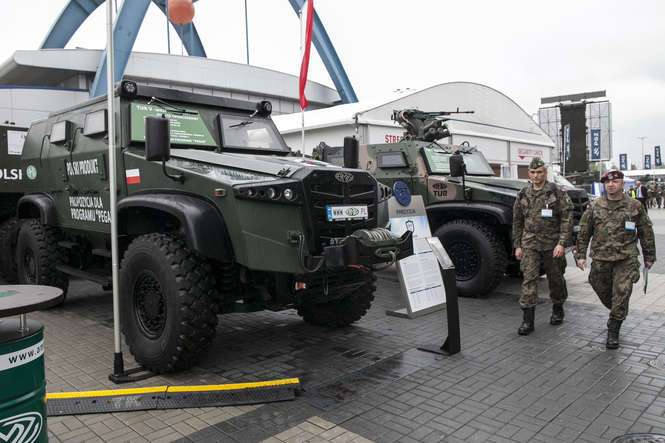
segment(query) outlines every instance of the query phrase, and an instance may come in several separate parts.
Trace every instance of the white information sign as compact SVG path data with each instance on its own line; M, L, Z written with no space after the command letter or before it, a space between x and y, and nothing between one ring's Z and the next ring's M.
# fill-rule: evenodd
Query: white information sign
M413 313L438 306L445 303L445 292L441 274L436 256L431 251L411 256L399 261L398 266L401 283L406 292L408 300L407 308L409 313Z
M21 155L26 135L26 131L17 131L7 130L7 137L8 155Z
M422 314L443 308L446 300L442 277L437 258L428 242L431 234L423 201L421 196L412 196L411 203L407 206L401 206L394 197L389 200L389 210L391 233L400 236L407 230L413 231L414 255L401 260L397 264L398 276L405 296L407 316L412 317L416 314Z

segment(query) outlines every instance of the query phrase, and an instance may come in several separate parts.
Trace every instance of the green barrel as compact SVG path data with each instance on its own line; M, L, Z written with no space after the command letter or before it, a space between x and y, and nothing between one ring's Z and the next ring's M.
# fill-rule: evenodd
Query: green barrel
M19 332L19 319L0 319L0 441L29 443L34 442L48 442L46 420L45 393L46 380L45 382L43 327L38 321L28 320L28 332Z

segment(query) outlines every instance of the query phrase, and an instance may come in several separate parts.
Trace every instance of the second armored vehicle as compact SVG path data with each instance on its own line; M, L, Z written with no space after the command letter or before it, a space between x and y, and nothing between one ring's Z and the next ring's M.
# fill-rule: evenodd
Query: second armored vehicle
M407 130L399 143L359 145L356 155L347 155L348 165L370 172L382 183L392 187L396 181L406 182L413 194L423 196L431 229L434 235L438 236L455 264L457 286L460 296L481 296L493 291L507 272L513 274L519 273L518 263L514 258L511 239L512 209L517 193L529 182L521 180L496 177L491 167L481 152L467 144L459 146L443 144L437 141L450 135L446 116L454 112L425 112L413 109L394 111L392 118ZM569 186L560 186L570 195L574 205L574 219L576 225L588 202L586 191ZM322 159L342 164L342 148L323 147L322 152L315 151ZM450 160L452 154L460 154L464 167L455 172Z

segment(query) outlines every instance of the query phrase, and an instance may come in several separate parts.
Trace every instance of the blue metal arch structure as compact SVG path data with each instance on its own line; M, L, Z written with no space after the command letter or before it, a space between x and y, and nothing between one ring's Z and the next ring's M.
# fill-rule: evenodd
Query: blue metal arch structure
M114 27L114 45L115 49L114 70L114 81L119 81L123 75L141 25L151 1L166 15L166 0L132 0L123 2ZM54 23L39 49L56 48L64 48L71 38L81 25L105 0L70 0ZM318 15L315 10L313 26L312 40L338 92L343 103L357 102L357 97L340 60ZM173 25L189 55L207 57L204 48L194 24L182 25ZM91 98L106 93L106 52L104 50L90 92ZM288 0L297 15L303 7L305 0Z
M140 27L151 1L155 3L166 16L166 0L132 0L124 1L114 26L114 45L115 49L114 70L114 81L118 81L122 78ZM74 34L91 13L98 7L103 4L105 0L70 0L50 30L40 48L64 48ZM194 24L190 23L186 25L173 25L189 55L206 57L204 48ZM90 93L91 98L106 93L106 51L103 51Z

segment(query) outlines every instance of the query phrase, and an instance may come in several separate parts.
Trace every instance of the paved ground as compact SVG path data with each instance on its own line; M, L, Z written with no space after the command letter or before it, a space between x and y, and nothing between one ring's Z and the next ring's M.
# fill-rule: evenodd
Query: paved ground
M463 352L448 358L415 350L419 344L442 344L444 337L445 313L438 312L413 320L385 316L385 310L401 308L399 286L391 273L382 273L375 303L369 314L353 326L336 331L308 326L292 311L277 313L234 314L221 317L214 347L196 368L185 373L149 379L134 386L143 386L222 383L300 377L304 390L294 401L250 406L103 414L48 418L50 441L268 441L272 442L457 441L563 441L606 442L627 432L665 432L665 253L665 210L650 211L658 232L659 262L649 278L649 291L642 295L642 280L635 285L630 314L622 329L622 347L617 351L604 350L606 309L600 305L586 282L586 273L569 266L566 273L570 297L563 326L549 326L550 305L544 302L537 309L536 331L526 338L516 335L521 315L517 303L520 281L508 278L489 298L460 300ZM110 296L91 284L73 281L66 306L32 315L45 324L48 392L92 390L116 387L106 379L112 368L112 329ZM125 352L128 368L134 364Z

